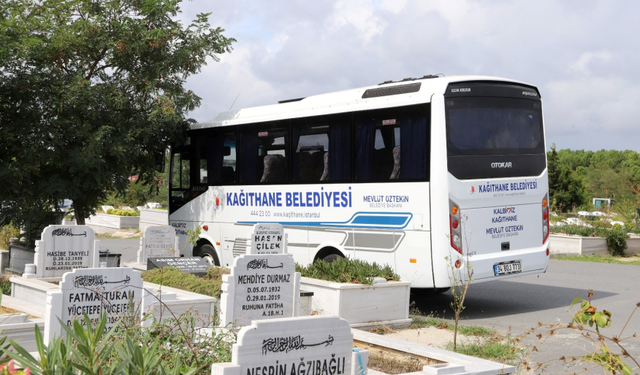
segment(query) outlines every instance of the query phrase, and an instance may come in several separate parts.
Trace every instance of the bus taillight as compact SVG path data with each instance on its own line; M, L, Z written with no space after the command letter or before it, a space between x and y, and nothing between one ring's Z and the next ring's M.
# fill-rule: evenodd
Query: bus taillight
M462 241L460 219L460 211L458 206L454 202L450 201L450 236L451 246L462 255Z
M549 213L548 196L546 193L542 201L542 229L543 239L542 243L544 244L548 238L549 234Z

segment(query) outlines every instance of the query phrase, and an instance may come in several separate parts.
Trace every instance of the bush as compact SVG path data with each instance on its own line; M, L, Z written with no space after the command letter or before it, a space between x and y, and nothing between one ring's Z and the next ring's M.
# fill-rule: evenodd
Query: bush
M624 230L620 229L611 229L607 235L607 245L609 253L613 256L624 256L624 252L628 247L626 239L630 237Z
M0 275L0 284L1 294L7 295L11 295L11 284L9 276L2 275L1 277Z
M611 222L598 220L598 221L589 222L590 226L591 225L595 228L605 229L609 229L612 227Z
M133 210L117 209L108 209L106 213L111 215L124 216L140 216L139 212Z
M218 298L221 296L222 275L230 273L229 269L221 267L210 267L207 271L206 277L198 277L192 274L185 273L173 267L167 267L165 268L158 268L143 272L142 277L144 281L170 287L184 290L195 293L212 296Z
M11 224L0 227L0 249L8 250L9 246L10 238L19 238L20 234L19 228L16 227L12 224Z
M551 233L560 233L570 235L576 235L584 237L606 237L609 230L608 229L591 227L592 228L582 226L574 225L567 225L565 226L555 226L551 227Z
M130 375L139 374L211 374L212 363L230 362L232 345L235 339L231 329L226 333L214 332L210 335L198 335L200 325L197 316L187 313L174 319L152 322L150 327L141 327L139 319L128 316L123 317L112 330L105 332L106 315L94 322L86 315L81 319L75 320L71 327L63 325L67 338L54 337L46 346L39 329L35 326L35 337L38 350L37 359L18 344L12 341L12 350L2 347L3 355L9 357L35 374L79 374L83 375L116 374ZM213 328L211 322L207 322L206 327Z
M390 280L399 281L399 276L393 272L390 266L381 266L375 263L368 263L358 259L353 260L346 258L341 258L329 263L322 261L315 262L306 267L296 264L296 271L301 273L302 276L312 278L343 283L347 283L372 284L374 277L381 277Z

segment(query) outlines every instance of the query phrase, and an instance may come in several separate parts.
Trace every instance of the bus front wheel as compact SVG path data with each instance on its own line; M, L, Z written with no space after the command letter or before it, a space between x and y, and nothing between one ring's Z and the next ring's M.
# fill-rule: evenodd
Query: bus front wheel
M215 266L219 266L220 264L217 255L213 246L209 244L206 244L202 245L199 252L199 256L205 259L210 265Z

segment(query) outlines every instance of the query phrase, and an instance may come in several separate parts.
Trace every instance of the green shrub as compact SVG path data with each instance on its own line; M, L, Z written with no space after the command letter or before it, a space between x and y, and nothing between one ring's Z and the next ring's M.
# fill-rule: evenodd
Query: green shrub
M613 256L624 256L624 252L628 247L626 239L630 236L622 229L617 228L609 231L606 237L607 239L607 245L609 253Z
M38 351L37 359L17 343L11 341L12 349L2 348L3 354L11 358L34 374L74 374L79 375L118 374L128 375L151 374L161 375L196 374L211 374L211 364L231 361L231 350L235 337L230 329L226 334L216 330L210 335L198 335L199 330L202 325L197 316L190 313L186 313L174 319L167 319L160 322L153 321L149 327L141 327L139 319L127 315L117 323L116 329L105 332L106 315L94 323L85 314L84 319L75 320L72 326L62 326L66 333L67 338L54 337L50 343L44 343L39 329L35 326L35 338ZM205 322L205 327L212 328L211 322Z
M121 209L108 209L106 213L111 215L122 216L140 216L140 215L138 211Z
M173 267L167 267L165 268L158 268L143 272L142 277L144 281L201 294L219 298L221 294L222 275L230 273L229 269L221 267L210 267L207 271L206 277L198 277L192 274L185 273Z
M349 283L372 284L374 277L381 277L390 280L398 281L399 277L388 265L382 266L375 263L368 263L358 259L353 260L346 258L341 258L329 263L322 261L315 262L305 267L296 264L296 271L301 273L302 276L312 278L343 283Z
M3 275L1 276L0 277L0 285L1 293L5 295L11 295L11 285L10 278L7 276Z
M591 225L595 228L605 229L609 229L612 228L611 222L598 220L599 221L595 221L588 223Z
M10 238L18 238L20 235L20 229L11 224L0 227L0 249L8 250L9 246Z
M570 235L576 235L584 237L606 237L609 230L604 228L588 227L581 226L575 225L566 225L564 226L555 226L551 227L550 232Z

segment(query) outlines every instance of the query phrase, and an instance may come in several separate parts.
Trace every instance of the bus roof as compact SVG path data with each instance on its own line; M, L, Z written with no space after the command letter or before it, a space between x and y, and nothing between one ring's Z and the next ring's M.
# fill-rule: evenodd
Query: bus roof
M529 85L523 82L498 77L474 75L460 76L426 76L422 78L410 78L395 82L388 81L377 85L339 91L311 96L299 99L287 100L275 104L221 112L208 121L191 125L192 130L231 125L254 123L294 118L299 118L391 107L402 105L408 105L426 103L430 102L433 94L444 94L448 84L453 82L472 81L493 81L508 82Z

